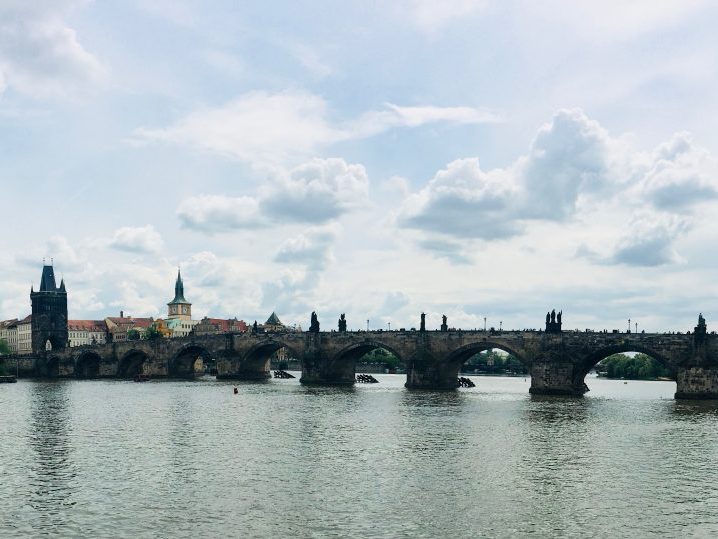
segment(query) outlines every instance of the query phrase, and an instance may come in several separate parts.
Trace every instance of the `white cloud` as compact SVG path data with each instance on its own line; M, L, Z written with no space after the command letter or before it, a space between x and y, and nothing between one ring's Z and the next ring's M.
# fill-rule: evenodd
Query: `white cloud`
M333 141L336 137L336 133L326 120L326 105L323 99L308 93L299 91L274 94L255 92L245 94L221 107L200 109L190 114L172 126L165 129L139 129L136 134L142 139L191 146L250 162L282 162L313 154L317 148Z
M366 206L368 202L368 179L364 166L346 163L343 159L332 158L328 159L314 159L289 171L276 170L255 196L230 197L222 195L201 195L183 200L176 211L183 226L209 233L252 228L280 223L322 223L338 218L344 214Z
M6 0L0 4L0 93L4 86L14 88L19 92L36 98L59 97L72 97L99 81L103 74L103 68L97 59L82 47L74 30L66 25L65 19L72 10L86 2L67 0L28 2L23 0Z
M487 109L464 106L450 107L428 106L401 106L386 102L384 110L366 112L346 128L355 137L366 137L375 135L397 127L406 127L413 128L427 124L443 122L455 124L473 124L496 123L503 121L500 115Z
M109 243L109 246L115 249L137 253L155 253L161 250L163 243L162 237L151 224L143 227L122 227L116 230L112 238Z
M367 205L369 180L364 167L358 164L349 164L337 157L327 159L314 159L293 169L288 173L279 173L262 193L260 205L264 213L274 221L321 223Z
M399 211L398 222L400 226L465 238L480 238L488 240L504 238L520 233L520 226L514 221L515 211L512 204L517 188L511 175L499 169L488 173L482 171L477 158L467 158L449 163L446 168L438 172L430 182L423 189L407 198Z
M695 146L689 134L681 132L654 150L645 166L644 176L640 188L657 209L680 212L688 211L697 204L713 200L718 196L716 169L715 163L706 150Z
M312 311L311 299L319 281L319 274L313 271L306 270L284 269L278 277L264 282L262 286L262 307L268 311L298 313Z
M580 194L594 193L605 187L610 181L619 179L611 177L612 156L608 134L598 123L587 118L582 111L574 109L558 111L552 121L542 126L532 143L528 155L517 162L515 172L517 179L522 185L522 200L521 217L563 220L573 215Z
M44 248L31 248L15 257L17 261L29 267L37 267L43 261L49 265L56 259L62 269L79 271L86 267L87 262L70 243L66 237L59 235L53 235L45 243Z
M252 92L241 96L220 107L206 107L192 112L174 124L164 129L139 128L135 132L135 142L162 142L192 147L256 164L294 163L301 159L312 157L321 150L337 142L373 136L396 127L414 127L437 122L460 124L494 123L501 119L489 110L469 107L403 106L388 103L383 110L367 112L355 119L344 122L334 121L330 118L329 107L322 97L303 91L287 91L280 93Z
M334 260L332 249L338 234L337 229L325 227L312 229L306 232L287 239L281 244L274 258L274 262L305 265L309 270L322 271Z
M561 0L549 0L544 2L533 4L527 4L527 12L535 21L537 10L544 17L562 21L570 29L583 39L607 40L622 39L634 39L638 35L674 26L695 13L701 8L710 4L709 0L656 1L650 0L584 0L580 2L565 2Z
M420 30L429 34L434 34L453 22L475 14L486 8L489 3L488 0L444 0L440 2L433 0L406 0L395 6L397 15L406 17Z
M579 110L560 110L551 121L540 128L527 153L508 167L482 171L477 158L457 159L435 175L426 186L405 199L397 215L397 223L401 227L420 231L419 246L455 263L470 260L455 239L495 240L523 234L530 222L571 222L580 216L584 221L602 217L601 213L613 207L612 218L625 219L625 213L634 214L630 234L619 242L613 254L601 257L585 245L579 247L578 255L597 261L638 265L660 265L680 260L672 245L688 229L682 216L695 212L700 205L718 197L715 161L706 150L696 147L688 135L682 132L650 152L639 152L632 149L625 137L614 137ZM635 218L636 209L651 209L651 218Z
M456 242L443 238L430 238L420 239L417 243L421 248L431 252L438 258L444 258L454 264L470 264L474 261L465 253L467 247L460 242Z
M679 234L688 229L688 222L674 216L643 214L635 217L629 225L629 231L618 243L612 256L607 262L637 266L657 266L681 261L672 244Z
M262 219L259 210L259 205L256 199L248 196L232 197L220 195L201 195L184 199L177 209L177 214L183 227L194 229L210 233L246 228L256 228L262 224Z
M322 60L316 50L305 44L297 42L288 42L286 46L287 46L290 52L305 68L316 76L320 78L326 77L332 73L332 68Z

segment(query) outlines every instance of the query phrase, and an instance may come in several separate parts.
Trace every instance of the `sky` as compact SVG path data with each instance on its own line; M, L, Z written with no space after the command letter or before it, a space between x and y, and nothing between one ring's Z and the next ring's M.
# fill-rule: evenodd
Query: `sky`
M179 266L194 316L231 317L262 322L275 310L284 323L306 326L315 310L323 329L335 328L340 313L346 313L349 329L418 327L420 312L427 312L427 329L438 328L445 313L450 327L540 328L549 309L563 310L564 329L633 329L655 331L692 329L702 311L711 330L711 314L718 315L717 263L718 157L718 4L701 0L503 1L483 0L304 1L140 0L0 0L0 199L3 228L0 255L0 320L29 315L29 286L38 286L44 257L66 281L70 319L98 319L116 315L165 316Z

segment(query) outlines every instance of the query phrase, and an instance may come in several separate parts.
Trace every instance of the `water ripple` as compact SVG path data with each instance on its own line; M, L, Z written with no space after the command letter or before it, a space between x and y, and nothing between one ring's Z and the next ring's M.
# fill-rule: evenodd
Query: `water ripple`
M718 532L718 403L674 403L675 384L592 381L590 394L583 399L529 397L526 379L478 378L476 388L454 392L406 391L401 377L379 376L381 384L350 389L304 388L293 381L241 385L238 396L227 383L173 382L138 384L123 382L20 382L0 392L0 407L8 412L0 426L0 537L214 537L218 536L385 537L642 536L712 536Z

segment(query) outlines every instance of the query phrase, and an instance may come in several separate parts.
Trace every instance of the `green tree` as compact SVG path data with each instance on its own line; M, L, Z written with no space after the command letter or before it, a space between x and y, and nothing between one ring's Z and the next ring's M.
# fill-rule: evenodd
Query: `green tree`
M528 371L527 367L517 358L510 354L496 350L489 350L474 355L467 360L464 366L465 370L475 370L482 374L493 374L497 375L504 374L526 374Z
M127 340L131 341L135 341L140 340L140 334L138 330L134 329L131 329L127 331Z
M672 377L672 372L658 361L648 355L641 353L630 356L622 354L614 354L606 358L596 365L596 369L599 374L608 378L643 379L654 379L664 377Z
M7 354L11 352L10 346L9 345L5 339L0 339L0 355Z
M377 348L367 353L358 360L359 363L370 363L374 364L379 363L390 369L395 368L399 365L399 359L392 353L382 348Z
M155 325L154 324L150 326L149 326L144 336L145 340L153 340L160 339L163 337L162 336L161 332L157 329Z

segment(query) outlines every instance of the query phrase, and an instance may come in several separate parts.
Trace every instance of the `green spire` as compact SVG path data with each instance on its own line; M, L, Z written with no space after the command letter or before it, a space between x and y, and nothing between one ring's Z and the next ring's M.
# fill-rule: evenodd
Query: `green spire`
M168 304L190 304L184 297L184 289L180 271L178 267L178 274L175 286L175 296L173 300Z

